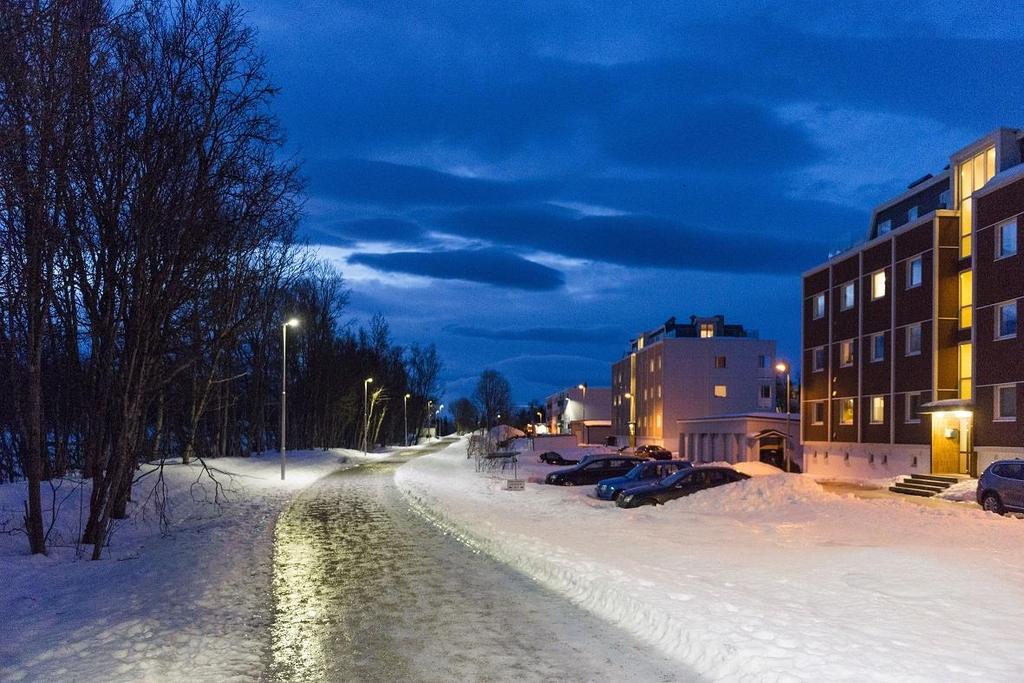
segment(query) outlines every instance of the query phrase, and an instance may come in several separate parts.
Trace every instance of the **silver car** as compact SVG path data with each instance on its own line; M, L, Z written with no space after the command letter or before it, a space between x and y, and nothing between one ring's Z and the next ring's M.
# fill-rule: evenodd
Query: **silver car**
M993 463L987 468L979 479L977 491L977 501L985 510L1001 514L1008 511L1019 512L1024 512L1024 460L1001 460Z

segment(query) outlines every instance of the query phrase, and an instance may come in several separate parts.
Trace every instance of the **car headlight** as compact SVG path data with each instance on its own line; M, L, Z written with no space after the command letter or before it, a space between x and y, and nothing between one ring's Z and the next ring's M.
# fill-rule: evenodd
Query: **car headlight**
M624 504L627 504L633 501L634 496L630 495L626 495L628 496L621 496L620 499Z

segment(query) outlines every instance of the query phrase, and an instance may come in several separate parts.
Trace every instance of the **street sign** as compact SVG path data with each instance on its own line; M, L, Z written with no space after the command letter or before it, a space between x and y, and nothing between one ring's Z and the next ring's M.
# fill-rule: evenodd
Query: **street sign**
M510 479L506 481L506 490L511 491L523 491L525 488L525 480L519 479Z

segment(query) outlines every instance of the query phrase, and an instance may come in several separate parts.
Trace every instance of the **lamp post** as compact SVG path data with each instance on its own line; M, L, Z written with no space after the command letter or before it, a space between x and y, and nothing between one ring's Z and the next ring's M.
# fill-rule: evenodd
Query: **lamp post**
M635 425L632 418L633 408L633 395L628 392L624 393L624 397L630 401L630 408L627 423L627 428L629 432L629 446L635 448L636 435L635 434Z
M407 393L404 396L404 442L406 447L410 446L409 445L408 432L408 400L411 396L411 394Z
M364 380L364 415L363 444L364 456L367 456L368 446L368 420L369 416L368 409L368 385L373 382L373 377L369 377Z
M435 436L439 437L438 428L437 430L438 422L438 418L440 414L444 407L444 404L439 404L438 409L435 411L434 418Z
M433 401L428 399L427 411L425 416L427 420L425 427L428 429L428 434L431 427Z
M775 366L776 371L780 373L785 373L786 379L786 397L785 401L786 419L786 437L784 441L784 456L787 472L791 472L791 461L789 453L789 441L791 437L790 428L790 417L791 411L790 407L791 395L791 376L789 364L781 360Z
M280 417L281 421L280 432L280 455L281 481L285 480L286 464L286 370L287 366L286 361L287 327L296 326L300 323L297 318L291 318L282 324L282 374L281 397L281 413Z

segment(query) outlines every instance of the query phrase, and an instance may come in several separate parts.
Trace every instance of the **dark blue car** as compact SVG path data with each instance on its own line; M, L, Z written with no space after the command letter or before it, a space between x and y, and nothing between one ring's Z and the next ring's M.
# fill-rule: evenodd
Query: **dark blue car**
M695 468L686 468L655 483L645 484L624 490L616 500L617 507L630 508L646 505L658 505L683 496L689 495L698 491L748 479L748 475L739 472L730 467L718 466L703 466Z
M595 488L595 495L601 500L614 500L621 490L657 481L674 473L681 469L691 467L691 463L687 461L668 461L651 461L638 464L625 475L600 481Z

